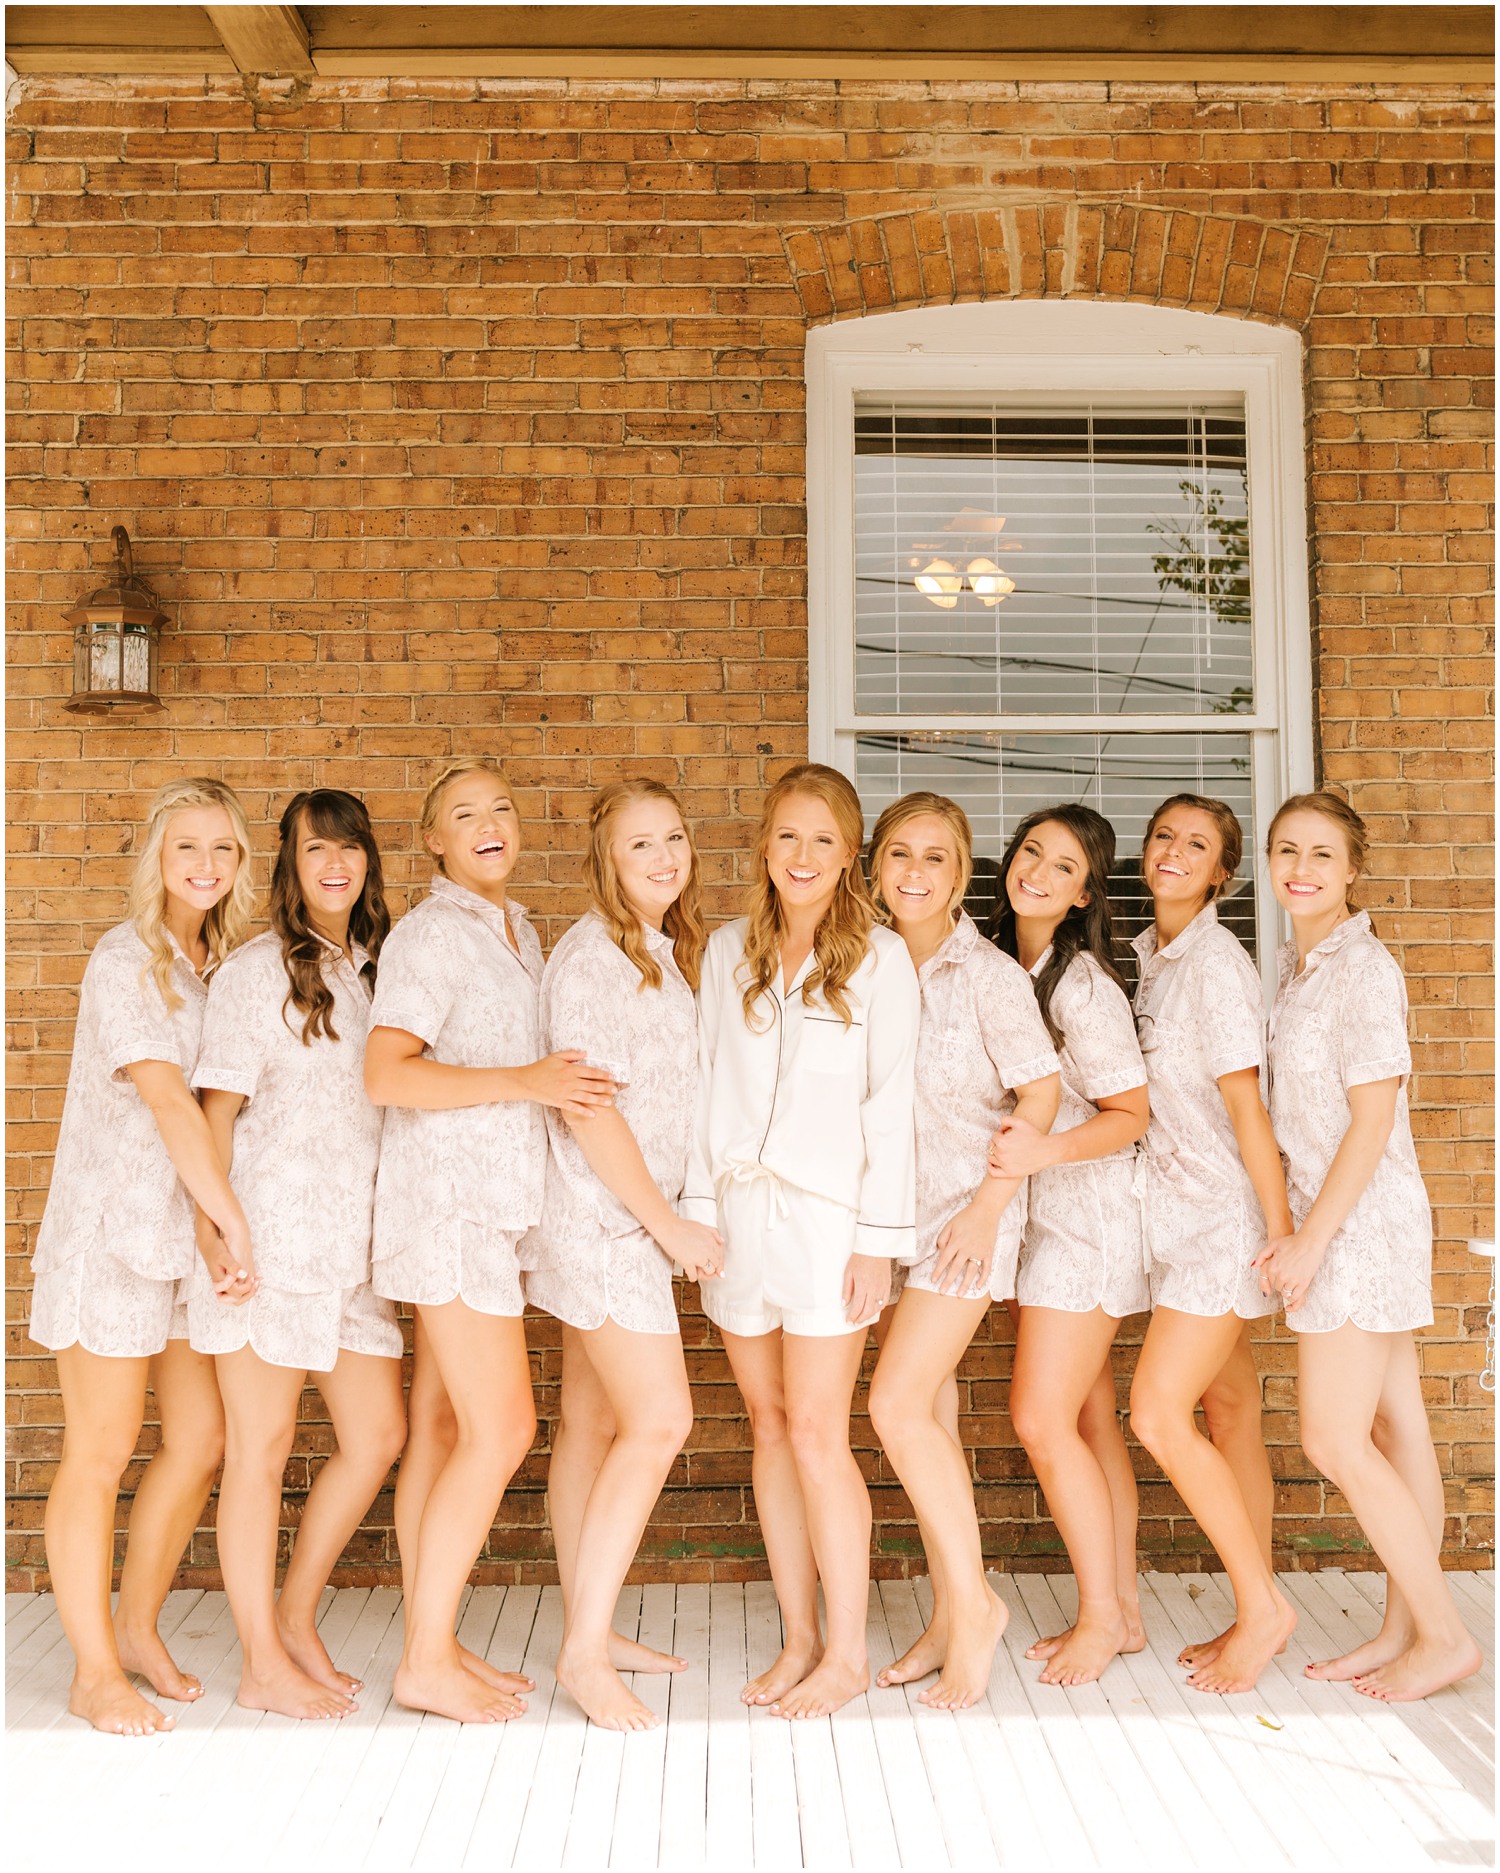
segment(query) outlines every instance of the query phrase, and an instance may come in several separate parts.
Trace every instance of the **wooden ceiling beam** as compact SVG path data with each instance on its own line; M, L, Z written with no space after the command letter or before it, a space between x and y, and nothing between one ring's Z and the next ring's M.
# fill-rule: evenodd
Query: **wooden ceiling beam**
M238 71L245 76L313 76L314 70L307 27L297 7L281 5L240 5L232 6L204 6L204 10Z

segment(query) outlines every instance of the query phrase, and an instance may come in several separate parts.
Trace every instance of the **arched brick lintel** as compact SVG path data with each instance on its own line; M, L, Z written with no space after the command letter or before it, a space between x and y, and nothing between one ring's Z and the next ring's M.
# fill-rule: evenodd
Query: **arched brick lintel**
M1099 205L1075 202L892 214L787 235L785 248L809 325L932 304L1007 298L1090 298L1165 305L1301 328L1308 319L1329 249L1327 235L1250 220L1120 203Z

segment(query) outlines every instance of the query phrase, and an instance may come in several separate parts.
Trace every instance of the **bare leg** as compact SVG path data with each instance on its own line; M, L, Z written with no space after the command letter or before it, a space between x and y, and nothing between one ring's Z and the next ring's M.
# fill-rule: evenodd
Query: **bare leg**
M1381 1701L1414 1701L1478 1672L1483 1661L1465 1627L1441 1571L1439 1548L1432 1537L1427 1461L1417 1462L1419 1495L1370 1437L1377 1413L1413 1428L1421 1408L1419 1369L1411 1334L1368 1333L1347 1322L1331 1333L1299 1335L1299 1393L1304 1447L1311 1461L1341 1489L1399 1592L1414 1635L1399 1657L1355 1678L1355 1689Z
M1251 1518L1268 1570L1274 1572L1273 1545L1274 1485L1262 1431L1262 1393L1251 1345L1251 1322L1244 1321L1229 1359L1207 1388L1201 1400L1208 1437L1230 1467ZM1193 1669L1216 1658L1235 1630L1232 1625L1214 1639L1183 1648L1178 1662Z
M453 1633L459 1600L493 1523L505 1488L532 1442L536 1422L521 1318L486 1315L458 1300L421 1309L425 1345L452 1405L458 1431L454 1449L429 1489L418 1529L402 1659L395 1675L394 1694L401 1703L461 1721L496 1722L522 1715L525 1707L515 1696L485 1683L466 1668Z
M1012 1421L1034 1467L1075 1571L1079 1602L1077 1622L1047 1653L1035 1647L1033 1655L1045 1659L1041 1682L1071 1686L1094 1682L1131 1638L1119 1596L1119 1550L1109 1478L1081 1433L1080 1422L1085 1403L1100 1381L1119 1322L1097 1307L1084 1315L1043 1307L1022 1307L1011 1399Z
M947 1651L947 1598L938 1546L930 1537L917 1510L919 1534L923 1545L933 1599L933 1611L923 1632L909 1649L878 1674L877 1683L885 1687L916 1681L941 1668ZM946 1375L937 1393L933 1409L937 1421L962 1449L959 1431L959 1394L956 1370ZM883 1348L895 1314L895 1303L883 1310L874 1328L877 1346Z
M770 1705L802 1681L823 1657L817 1602L818 1571L809 1534L801 1480L790 1442L783 1368L785 1340L779 1329L762 1336L722 1335L731 1367L746 1404L753 1438L752 1475L754 1495L783 1625L783 1649L768 1670L749 1681L740 1695L747 1704Z
M1295 1627L1296 1615L1280 1591L1265 1558L1260 1537L1228 1462L1194 1424L1194 1406L1232 1353L1242 1325L1235 1314L1203 1317L1160 1306L1152 1316L1132 1386L1132 1429L1160 1463L1223 1561L1235 1595L1236 1617L1233 1635L1213 1660L1197 1668L1187 1680L1194 1688L1213 1693L1248 1690Z
M422 1517L431 1489L457 1442L457 1422L426 1335L421 1309L416 1309L414 1321L414 1361L407 1406L408 1434L396 1478L393 1516L401 1563L404 1604L410 1604ZM463 1666L489 1687L515 1695L535 1689L533 1680L521 1674L500 1671L462 1645L457 1646Z
M943 1390L989 1307L989 1298L965 1300L909 1288L900 1297L870 1390L871 1419L918 1513L931 1558L940 1556L948 1619L946 1653L938 1683L918 1696L938 1708L966 1709L985 1694L995 1653L1009 1614L986 1580L969 1462L959 1442L938 1417Z
M831 1337L782 1335L782 1352L788 1434L806 1511L807 1532L824 1592L828 1629L823 1657L800 1682L774 1702L780 1715L792 1719L829 1715L869 1686L866 1634L869 1609L869 1558L873 1516L869 1495L849 1444L849 1422L853 1390L866 1340L863 1330Z
M1410 1335L1401 1335L1391 1347L1389 1368L1372 1429L1372 1440L1417 1500L1435 1552L1441 1552L1444 1520L1443 1488L1421 1392L1420 1372L1415 1341ZM1385 1618L1377 1636L1340 1657L1307 1665L1306 1675L1325 1680L1345 1682L1372 1672L1400 1657L1415 1642L1416 1628L1409 1605L1396 1582L1388 1574Z
M547 1490L548 1508L559 1569L566 1624L574 1597L574 1580L580 1532L593 1487L617 1434L616 1418L609 1395L589 1355L586 1335L565 1323L562 1327L563 1373L560 1417L553 1438ZM613 1630L609 1641L609 1660L615 1671L674 1672L686 1668L686 1659L648 1647Z
M607 1319L600 1328L579 1337L571 1370L575 1378L583 1361L592 1366L596 1384L605 1392L616 1429L589 1492L576 1539L562 1647L556 1665L557 1678L594 1723L613 1730L653 1729L658 1717L628 1689L610 1658L611 1623L621 1588L671 1466L690 1433L694 1416L679 1335L631 1333Z
M291 1557L275 1610L281 1642L294 1663L316 1682L352 1697L362 1688L360 1681L335 1668L316 1630L317 1604L334 1568L401 1451L406 1431L399 1359L340 1350L333 1370L312 1375L333 1422L337 1448L321 1466L305 1501Z
M182 1702L202 1696L201 1682L177 1669L156 1629L162 1606L204 1508L224 1451L224 1417L212 1358L195 1352L185 1339L176 1339L151 1361L150 1373L161 1429L159 1447L148 1465L132 1505L115 1620L121 1664L146 1677L159 1694Z
M316 1681L288 1655L277 1626L274 1598L278 1534L282 1509L284 1476L306 1372L268 1364L248 1347L216 1359L226 1418L226 1455L217 1516L218 1545L222 1574L242 1649L242 1674L236 1701L246 1708L274 1711L300 1720L341 1717L355 1708L348 1692Z
M173 1727L175 1721L141 1696L129 1682L122 1667L110 1611L115 1513L120 1479L132 1456L143 1420L148 1360L94 1356L75 1344L56 1355L65 1422L63 1452L45 1507L44 1530L48 1566L59 1617L76 1660L68 1708L103 1733L142 1736Z

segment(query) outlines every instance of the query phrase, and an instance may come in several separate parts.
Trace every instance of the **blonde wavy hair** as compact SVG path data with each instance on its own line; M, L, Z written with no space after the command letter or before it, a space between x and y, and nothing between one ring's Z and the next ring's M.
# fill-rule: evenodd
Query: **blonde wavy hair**
M418 830L420 842L435 860L438 870L446 876L442 855L432 853L428 843L430 836L436 832L443 796L450 785L469 774L484 773L494 776L514 798L514 791L504 771L497 762L481 756L457 758L444 766L431 782L425 794L420 812Z
M869 934L876 920L874 905L859 860L863 839L863 815L856 789L844 775L824 765L808 763L793 768L773 785L766 798L754 853L754 884L741 970L743 1018L754 1028L754 1007L774 979L786 927L780 899L770 876L766 854L776 817L789 799L800 795L816 799L827 807L850 853L832 902L814 934L814 965L803 983L802 1000L810 1006L816 990L848 1027L853 1023L846 988L869 948Z
M679 801L665 785L649 778L611 782L596 792L589 809L589 843L583 870L593 906L603 920L616 944L641 973L640 990L661 988L662 967L648 950L640 918L628 903L611 850L614 823L622 810L639 801L656 800L671 806L682 818ZM701 909L700 868L690 829L683 818L691 867L682 891L663 916L662 931L672 939L674 959L685 981L696 991L708 932Z
M904 796L887 807L878 818L871 839L868 866L871 895L876 912L883 923L891 923L893 913L880 892L880 874L888 847L903 827L917 817L932 816L943 821L953 835L957 860L957 882L955 894L948 907L950 918L955 921L973 876L972 828L964 810L949 798L931 792L919 791Z
M170 980L174 956L165 931L167 897L161 861L169 821L179 811L218 807L228 815L239 849L239 862L231 889L208 911L202 931L210 953L204 974L210 976L224 958L246 938L252 920L254 897L250 868L251 848L245 811L235 792L225 784L210 777L192 777L165 783L150 802L144 836L131 881L127 916L150 954L140 978L143 988L148 975L153 979L169 1012L183 1004Z
M1278 808L1270 823L1265 842L1266 857L1270 857L1278 825L1287 815L1302 811L1315 812L1331 822L1340 831L1345 843L1350 866L1356 874L1355 885L1364 871L1368 855L1369 838L1366 823L1345 799L1328 791L1321 790L1288 797ZM1346 909L1352 913L1358 910L1352 884L1346 892Z

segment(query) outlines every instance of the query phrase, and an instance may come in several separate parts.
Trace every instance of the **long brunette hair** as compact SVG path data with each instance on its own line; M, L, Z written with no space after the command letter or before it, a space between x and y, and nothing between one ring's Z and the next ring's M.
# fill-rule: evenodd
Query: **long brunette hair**
M142 976L142 987L150 974L168 1010L175 1011L183 1001L170 981L174 955L165 933L166 891L160 863L170 818L179 811L216 807L227 813L239 848L238 870L229 891L206 913L202 930L209 957L203 973L206 979L249 932L254 902L249 834L244 809L236 794L225 783L209 777L191 777L165 783L151 801L141 849L132 876L128 900L129 918L150 954Z
M1073 906L1054 931L1050 953L1034 985L1042 1018L1055 1047L1062 1047L1065 1038L1052 1012L1052 1000L1070 964L1080 952L1088 954L1123 991L1127 988L1118 963L1107 884L1115 859L1116 837L1111 823L1093 809L1077 804L1062 804L1033 813L1019 824L1006 849L999 868L1000 888L996 907L985 932L1005 953L1018 958L1017 920L1007 892L1008 872L1027 839L1044 823L1061 825L1077 842L1085 855L1087 903Z
M269 925L280 941L289 986L282 1013L293 1007L302 1017L302 1043L307 1046L321 1033L334 1042L339 1038L333 1024L334 998L323 973L329 946L312 928L297 871L297 848L303 832L332 841L361 844L368 862L363 888L350 913L349 937L376 959L392 923L385 900L380 856L367 810L357 797L342 790L322 788L298 793L286 807L279 824L280 844L271 881Z
M664 784L648 778L611 782L596 792L589 811L590 839L583 870L593 905L617 945L641 973L640 990L661 988L662 968L647 947L640 918L628 903L610 849L615 818L626 807L641 800L660 800L681 814L679 802ZM686 983L697 991L707 930L702 913L700 867L691 832L683 818L691 869L679 896L667 910L662 921L663 933L672 938L674 959Z
M743 1017L750 1026L755 1005L773 981L785 932L784 914L767 865L767 850L776 815L789 799L802 794L825 804L851 854L831 904L814 936L814 965L803 982L802 1000L810 1006L816 990L849 1028L853 1018L845 990L866 953L876 914L858 857L863 843L863 815L857 793L847 777L828 766L809 763L793 768L773 785L766 796L754 853L755 872L741 975Z

